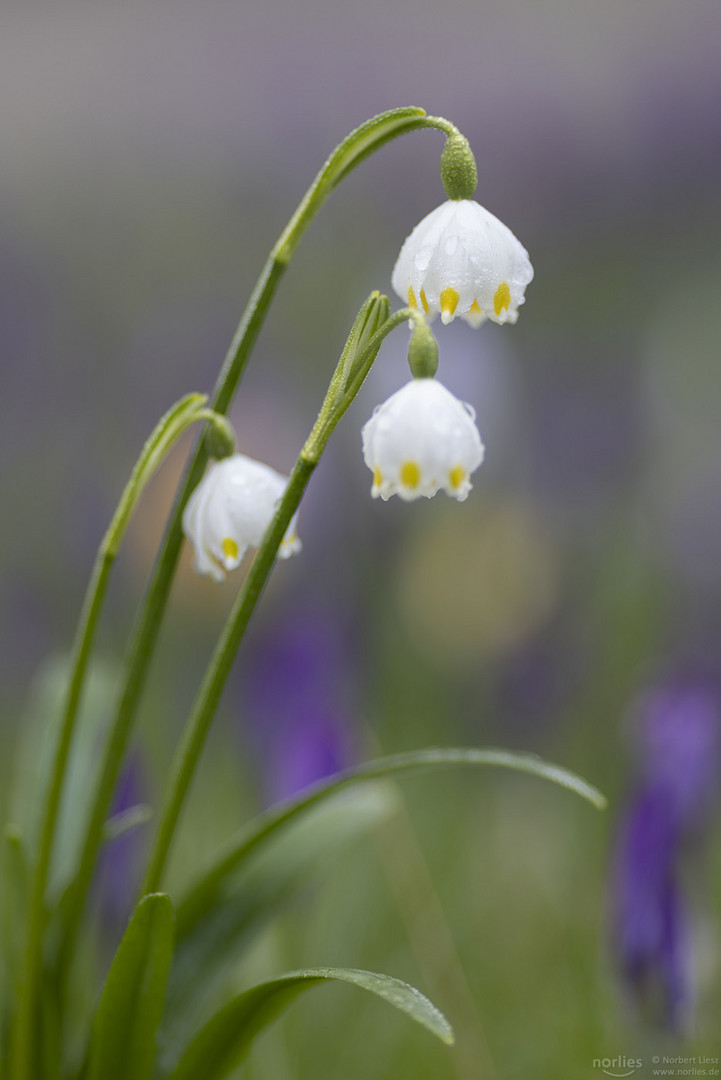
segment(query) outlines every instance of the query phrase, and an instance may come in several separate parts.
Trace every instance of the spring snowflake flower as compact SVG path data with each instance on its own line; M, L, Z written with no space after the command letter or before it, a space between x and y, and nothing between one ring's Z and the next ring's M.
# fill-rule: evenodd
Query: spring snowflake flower
M421 306L429 320L440 312L444 324L451 322L457 314L474 327L479 327L487 318L497 323L516 323L519 307L524 301L525 288L533 278L533 270L526 250L508 228L485 208L471 200L448 200L422 220L405 241L393 271L392 286L399 296L412 307Z
M435 378L417 378L408 383L377 408L362 430L364 460L373 473L372 496L386 500L395 493L408 502L422 496L431 497L441 488L460 501L465 500L471 488L470 475L482 462L484 453L473 409L460 401Z
M198 573L210 575L216 581L225 581L225 573L238 567L248 547L257 547L273 516L287 484L287 478L266 465L240 454L235 454L212 464L189 500L183 515L183 530L195 549L195 567ZM294 516L279 549L279 557L286 558L300 550L301 544L296 534L296 516Z

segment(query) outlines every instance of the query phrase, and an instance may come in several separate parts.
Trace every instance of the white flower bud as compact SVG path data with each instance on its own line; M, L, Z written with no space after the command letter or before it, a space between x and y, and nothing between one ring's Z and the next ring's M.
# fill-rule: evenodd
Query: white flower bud
M440 488L460 501L465 500L471 488L470 475L482 462L484 453L473 409L460 401L434 378L419 378L411 381L377 408L362 430L364 460L373 473L372 496L386 500L395 493L408 502L421 496L432 497Z
M248 547L258 547L286 488L287 478L264 464L240 454L235 454L211 464L205 476L190 498L183 514L183 530L195 549L195 567L198 573L210 575L216 581L225 581L225 573L238 567ZM296 534L295 514L277 553L284 559L300 550L301 544Z
M449 200L425 217L416 227L403 245L392 275L392 287L409 306L422 308L429 320L440 312L444 324L450 323L457 314L476 328L488 318L496 323L517 322L518 307L524 302L525 289L533 277L533 270L526 250L506 226L482 206L472 200Z

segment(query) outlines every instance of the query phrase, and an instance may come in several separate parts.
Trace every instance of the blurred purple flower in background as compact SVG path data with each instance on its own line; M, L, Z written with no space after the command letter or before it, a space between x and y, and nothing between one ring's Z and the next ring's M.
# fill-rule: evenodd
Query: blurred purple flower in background
M349 650L343 627L326 611L302 604L289 614L285 612L282 624L269 626L262 638L257 641L247 668L244 683L251 732L263 764L265 798L271 803L292 796L310 784L348 766L356 757L346 691Z
M719 712L716 694L706 685L689 681L673 683L649 692L639 702L637 726L639 765L637 784L621 822L616 842L612 906L614 947L622 974L642 1015L651 1023L679 1032L688 1024L693 1000L692 927L687 913L682 862L694 841L700 838L716 793L719 741Z
M646 783L657 785L669 803L682 836L690 833L706 819L715 793L715 783L718 774L719 710L715 695L708 687L688 682L650 693L641 701L639 733Z
M97 876L97 908L102 928L109 935L119 934L123 931L136 899L141 882L141 861L143 846L143 838L138 828L134 827L107 843L98 865ZM138 753L130 757L117 783L110 814L111 818L146 802L148 797L148 785Z
M623 975L639 1002L647 1005L656 1021L673 1029L678 1027L683 1006L689 995L688 949L682 931L685 915L677 877L677 832L670 805L661 789L647 791L642 789L631 802L621 826L618 840L615 888L615 925L616 945Z

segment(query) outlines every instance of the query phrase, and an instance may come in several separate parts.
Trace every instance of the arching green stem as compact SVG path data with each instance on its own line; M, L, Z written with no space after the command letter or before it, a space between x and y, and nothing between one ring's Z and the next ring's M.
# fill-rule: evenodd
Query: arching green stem
M191 394L181 400L163 416L144 446L122 495L110 525L99 547L82 608L71 658L70 677L65 698L58 739L43 810L38 852L36 856L29 903L28 932L21 980L18 990L18 1006L13 1037L13 1067L17 1076L32 1075L32 1032L37 982L39 978L45 917L45 897L64 780L92 645L111 570L130 517L148 481L178 437L194 422L212 419L213 414L205 407L206 395Z
M331 433L357 393L371 366L385 337L394 329L414 316L410 309L404 309L386 318L389 307L387 297L373 294L360 311L338 364L317 419L300 453L277 511L264 537L224 628L208 668L173 762L165 800L143 887L144 894L156 892L159 887L182 808L239 646L274 565L278 549Z

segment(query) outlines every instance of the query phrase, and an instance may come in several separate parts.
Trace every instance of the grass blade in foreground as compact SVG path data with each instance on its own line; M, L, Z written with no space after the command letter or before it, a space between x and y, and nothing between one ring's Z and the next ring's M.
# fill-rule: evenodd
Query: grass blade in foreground
M10 1003L17 993L18 972L22 959L20 944L25 926L28 896L28 868L26 847L21 829L16 824L7 824L5 828L4 837L2 890L0 894L0 940L2 944L0 951L0 987ZM0 1075L2 1075L2 1063L0 1059Z
M495 766L528 773L553 782L574 792L601 810L606 806L606 798L596 788L571 771L530 754L493 749L457 748L440 749L431 748L382 758L345 771L308 788L298 797L280 804L259 817L223 848L215 864L189 893L178 908L178 939L182 938L215 902L220 888L228 875L234 872L255 849L305 811L345 786L396 773L452 766Z
M168 1080L221 1080L244 1059L255 1037L304 991L323 982L332 980L350 983L377 995L412 1018L449 1046L455 1039L449 1023L436 1007L418 990L398 979L375 973L353 969L317 968L291 973L258 985L238 996L214 1016L199 1033L188 1047Z
M173 909L169 898L163 894L153 894L144 898L136 908L113 961L100 1000L92 1032L87 1080L151 1080L156 1052L156 1034L163 1010L165 991L172 955L174 923Z

